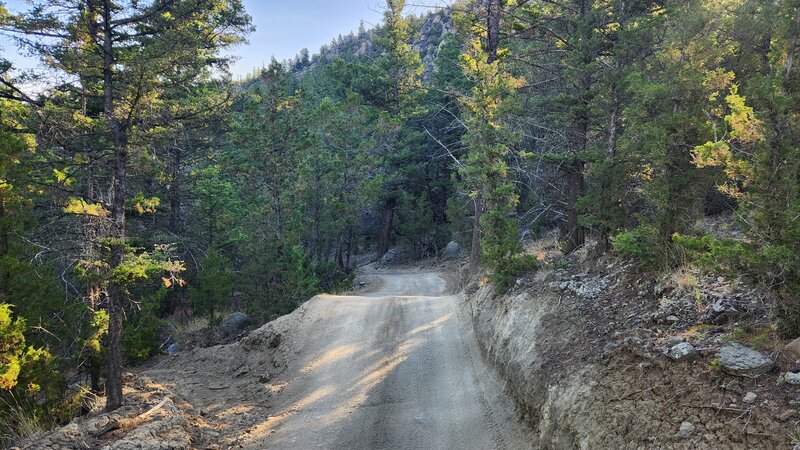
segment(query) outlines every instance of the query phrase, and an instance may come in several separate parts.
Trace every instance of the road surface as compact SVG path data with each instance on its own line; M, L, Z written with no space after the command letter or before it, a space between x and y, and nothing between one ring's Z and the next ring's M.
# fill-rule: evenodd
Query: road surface
M239 442L246 448L295 449L523 449L531 447L530 433L516 417L511 400L504 393L501 383L485 365L480 356L466 312L460 312L459 296L449 295L446 281L437 273L376 274L378 282L372 292L357 296L320 296L313 300L293 336L294 357L283 377L287 382L271 410L271 417L250 432L249 438Z

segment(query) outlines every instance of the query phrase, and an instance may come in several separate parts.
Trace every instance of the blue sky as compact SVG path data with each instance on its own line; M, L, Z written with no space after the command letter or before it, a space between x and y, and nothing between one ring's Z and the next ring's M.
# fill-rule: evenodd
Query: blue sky
M308 48L313 54L324 44L328 43L340 34L346 34L357 29L362 19L369 28L381 22L384 0L244 0L245 5L256 26L256 32L249 36L249 44L236 47L232 53L240 58L232 68L234 76L241 76L260 66L268 64L272 55L279 60L291 58L302 48ZM29 67L31 63L17 56L15 47L4 38L0 36L0 46L5 57L24 67ZM24 10L27 6L24 0L0 0L12 11ZM428 5L443 4L443 0L408 1ZM408 11L422 12L423 8L412 8Z

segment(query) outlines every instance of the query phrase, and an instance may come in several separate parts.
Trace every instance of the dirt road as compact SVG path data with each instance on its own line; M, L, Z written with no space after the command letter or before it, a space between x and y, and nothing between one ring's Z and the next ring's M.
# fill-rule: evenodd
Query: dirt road
M530 448L530 432L516 417L511 400L507 398L500 383L482 361L467 314L458 304L462 297L450 294L444 276L434 273L372 274L368 291L348 296L319 295L292 313L250 334L238 343L191 351L174 358L166 358L142 372L178 395L203 416L201 436L194 440L204 448L289 449L521 449Z
M377 275L380 281L378 289L360 296L321 296L313 301L297 331L296 354L284 378L288 383L279 397L269 420L252 432L252 439L242 443L251 448L302 449L321 448L362 449L519 449L531 447L524 428L516 419L510 401L502 392L502 387L482 362L466 319L459 312L457 296L447 295L445 279L434 273Z

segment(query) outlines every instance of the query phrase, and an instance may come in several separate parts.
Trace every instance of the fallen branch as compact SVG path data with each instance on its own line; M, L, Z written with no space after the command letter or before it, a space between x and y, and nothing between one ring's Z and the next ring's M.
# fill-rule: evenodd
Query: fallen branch
M710 409L737 412L741 413L749 411L747 409L743 409L726 407L709 405L699 405L681 404L680 406L695 408Z
M159 410L164 407L164 406L171 398L167 396L158 404L146 412L135 418L134 421L144 420L156 413Z

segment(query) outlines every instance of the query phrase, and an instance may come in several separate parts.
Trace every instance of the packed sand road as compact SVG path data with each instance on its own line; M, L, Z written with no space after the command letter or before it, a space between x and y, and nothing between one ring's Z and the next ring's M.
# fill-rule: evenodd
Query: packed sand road
M441 275L432 273L380 274L378 290L359 296L319 296L310 307L295 333L302 338L284 379L288 382L273 408L272 415L246 444L246 448L302 449L322 448L353 449L519 449L530 447L524 427L515 417L511 400L506 397L499 382L486 368L479 355L468 320L459 313L458 296L447 295L447 284Z
M464 297L451 294L445 276L437 273L365 273L372 281L366 291L347 296L321 295L310 300L293 313L264 326L232 344L191 350L172 358L164 358L140 373L174 393L202 417L192 419L196 448L295 449L530 449L530 431L516 415L512 401L505 395L502 383L482 360L473 334L469 313L459 303Z

